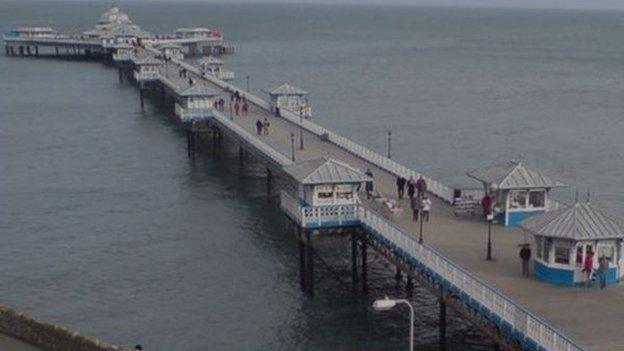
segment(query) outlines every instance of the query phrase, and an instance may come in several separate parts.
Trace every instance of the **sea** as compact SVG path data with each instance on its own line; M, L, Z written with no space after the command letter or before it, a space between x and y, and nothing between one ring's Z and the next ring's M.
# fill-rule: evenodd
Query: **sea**
M187 159L185 133L153 99L141 111L136 87L118 81L117 70L102 63L0 56L0 302L121 346L143 345L149 351L260 350L400 350L408 348L408 311L402 308L380 314L369 306L380 296L406 297L404 286L397 287L391 266L378 256L371 258L368 295L350 290L348 245L327 239L322 245L316 296L308 299L299 288L297 243L275 201L267 203L264 175L251 167L241 169L236 154L200 154L194 162ZM453 187L479 187L465 175L471 169L518 159L571 186L553 193L560 200L588 199L616 217L624 216L624 79L624 11L584 10L265 3L117 1L136 23L153 33L169 33L177 28L201 26L221 29L238 51L224 58L226 68L236 71L236 85L245 86L248 76L251 91L266 96L264 91L285 81L309 91L314 120L385 155L388 131L392 132L392 158ZM91 28L111 3L107 1L12 1L0 1L0 30L23 26L50 26L62 32L78 33ZM411 299L416 308L415 338L418 350L438 350L438 300L419 286ZM491 350L492 344L475 328L453 312L449 313L448 350Z

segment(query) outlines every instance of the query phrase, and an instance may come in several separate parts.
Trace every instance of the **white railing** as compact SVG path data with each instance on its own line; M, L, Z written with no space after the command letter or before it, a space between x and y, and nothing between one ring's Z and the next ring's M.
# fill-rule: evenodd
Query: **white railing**
M464 293L512 328L512 332L519 333L531 339L534 343L547 350L581 351L583 349L564 335L501 293L495 288L487 284L461 267L446 258L430 247L420 244L408 234L399 229L393 224L381 216L369 210L363 210L361 222L381 237L396 250L400 250L403 255L415 260L434 274L439 275L439 283L446 284Z
M268 145L236 123L221 113L213 110L213 118L220 124L225 127L223 131L231 133L234 138L258 151L258 155L267 158L280 167L285 167L294 164L292 160L280 153L270 146Z
M304 205L286 192L282 190L280 204L283 210L292 218L305 228L313 227L332 226L351 225L355 222L359 222L361 217L360 212L360 204L340 205L308 206Z
M136 71L137 70L133 71L133 75L136 81L149 81L158 80L159 78L159 73L157 72L148 72Z
M233 71L225 70L222 69L217 72L217 78L221 79L222 80L232 80L235 78L235 74Z
M117 52L112 55L114 61L129 61L132 59L133 55L133 53L131 52Z
M198 108L194 107L186 108L175 102L175 115L179 117L183 121L190 121L196 119L204 119L209 118L213 116L213 112L212 107L206 108Z

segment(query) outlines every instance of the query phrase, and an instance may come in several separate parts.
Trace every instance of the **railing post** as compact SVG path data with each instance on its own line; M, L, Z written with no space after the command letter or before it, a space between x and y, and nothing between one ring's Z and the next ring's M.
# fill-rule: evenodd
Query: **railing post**
M358 255L357 250L357 232L354 230L351 234L351 262L352 268L351 266L352 272L352 288L353 292L355 292L357 288L358 277L357 266L357 259Z
M363 294L367 294L368 290L367 277L367 243L364 238L362 238L361 243L361 249L362 271L362 292Z

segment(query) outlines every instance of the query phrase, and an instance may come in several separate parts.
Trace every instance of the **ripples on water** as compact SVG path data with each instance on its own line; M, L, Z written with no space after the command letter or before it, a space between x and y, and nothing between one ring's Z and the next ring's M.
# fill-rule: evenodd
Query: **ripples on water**
M141 113L136 88L117 82L116 70L100 64L0 57L0 62L0 131L2 135L0 189L0 299L22 309L125 346L141 341L150 350L258 350L262 349L349 350L403 349L407 344L407 312L375 313L368 307L376 296L405 294L395 289L392 269L381 257L372 257L369 298L350 292L350 287L331 277L324 279L313 301L299 292L297 245L276 204L266 205L264 177L252 168L241 172L235 155L202 156L193 164L186 158L184 133L152 102ZM462 182L461 173L472 166L522 155L565 180L594 190L596 201L622 214L621 194L610 192L621 183L621 97L621 12L587 12L268 5L146 4L123 3L137 23L157 33L195 25L219 26L241 51L226 58L226 65L236 70L241 83L249 73L254 91L287 79L311 92L316 116L321 122L382 151L384 147L384 130L390 125L395 133L395 158L450 182ZM0 4L0 28L32 24L74 31L91 27L107 4L4 2ZM414 300L418 308L416 329L421 351L437 349L436 300L419 289ZM349 280L348 248L338 239L324 240L320 252L344 282ZM452 314L449 333L451 350L478 349L481 337Z

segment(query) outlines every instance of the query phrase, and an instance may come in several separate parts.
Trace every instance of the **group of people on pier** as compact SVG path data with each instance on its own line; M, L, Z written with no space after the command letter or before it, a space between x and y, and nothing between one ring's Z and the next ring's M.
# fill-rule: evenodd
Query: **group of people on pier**
M244 94L242 94L237 90L232 92L232 91L229 92L230 102L230 109L234 109L233 110L236 116L239 116L242 112L242 115L248 115L249 105L247 99Z
M412 211L412 219L417 222L419 219L428 222L430 218L430 214L432 206L432 202L426 193L427 191L427 184L422 174L416 181L413 176L408 180L400 175L397 179L396 182L398 198L403 200L405 193L405 188L407 188L407 193Z
M269 131L270 123L266 117L261 121L259 118L256 122L256 127L257 135L268 135Z

